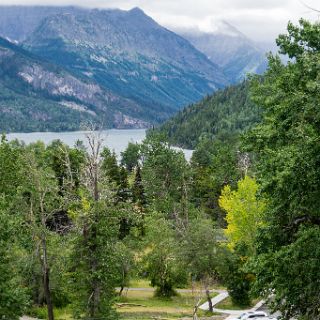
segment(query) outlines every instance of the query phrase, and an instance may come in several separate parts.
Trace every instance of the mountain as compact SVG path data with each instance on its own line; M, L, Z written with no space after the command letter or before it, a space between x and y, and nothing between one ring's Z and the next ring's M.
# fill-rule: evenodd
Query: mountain
M266 54L267 50L262 49L260 45L251 40L230 24L224 21L215 22L214 26L215 30L211 32L203 32L197 29L181 29L176 31L202 52L205 53L208 58L219 66L224 72L227 77L233 82L238 82L244 79L248 73L262 73L266 70L267 64Z
M71 12L75 14L84 10L86 10L81 8L69 6L70 7L42 6L4 6L0 5L0 36L11 39L11 40L21 42L25 40L39 25L43 19L49 16L57 14L62 14L67 12Z
M112 91L121 96L134 100L150 112L171 106L177 110L189 103L199 100L205 95L229 84L221 70L202 53L193 47L188 41L159 25L141 10L136 8L129 11L115 10L85 10L76 13L68 12L47 17L26 40L24 44L25 48L40 56L73 72L88 79L93 79L103 87Z
M163 121L187 104L200 100L206 95L227 85L229 81L219 67L182 37L162 27L138 8L127 11L119 10L103 10L74 7L18 6L0 6L0 34L8 40L24 48L24 54L31 53L36 60L56 68L64 74L60 82L72 78L90 86L91 90L95 90L94 101L80 97L81 91L89 88L84 86L77 93L77 97L68 97L75 100L78 106L68 103L63 107L79 111L88 108L97 108L96 116L109 126L120 127L148 126ZM29 71L15 74L21 83L21 74L27 74L22 81L29 82L28 93L26 89L23 93L41 99L48 98L43 92L49 88L41 89L41 97L38 88L44 68L36 75L32 73L39 70L27 64L31 62L27 60L20 64ZM62 101L67 93L60 90L47 93L50 99Z
M149 124L141 119L146 117L142 108L134 102L116 95L104 89L94 82L84 79L48 62L12 43L0 37L0 111L1 115L0 122L0 131L64 130L79 129L82 121L98 121L108 127L145 127Z
M188 106L161 126L157 130L167 135L170 142L174 145L186 148L194 149L201 138L206 137L210 138L234 135L240 134L258 122L261 116L261 111L250 99L248 82L244 82L218 91L212 95L205 98L198 103Z

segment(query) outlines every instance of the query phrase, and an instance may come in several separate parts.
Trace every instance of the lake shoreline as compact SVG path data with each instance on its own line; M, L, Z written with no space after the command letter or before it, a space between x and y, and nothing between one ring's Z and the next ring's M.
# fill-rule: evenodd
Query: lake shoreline
M78 140L83 141L86 146L86 135L92 132L99 133L102 139L104 140L103 145L109 148L110 150L115 152L118 157L120 157L121 153L126 149L129 143L141 143L145 139L146 135L147 129L105 129L107 130L95 131L74 131L44 132L34 132L22 133L18 132L5 134L6 138L10 141L16 140L22 141L27 144L33 143L41 141L47 145L53 141L58 139L72 148ZM194 151L173 146L174 149L183 151L187 160L190 161L193 152Z

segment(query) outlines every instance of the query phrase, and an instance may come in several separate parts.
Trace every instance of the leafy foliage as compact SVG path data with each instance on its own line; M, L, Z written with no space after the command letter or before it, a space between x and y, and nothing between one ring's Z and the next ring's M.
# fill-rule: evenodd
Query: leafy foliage
M249 306L251 301L250 293L251 287L254 277L244 269L247 260L244 256L245 252L242 252L242 248L237 248L234 252L225 251L225 255L222 257L222 261L219 272L227 288L232 301L236 305L245 306Z
M238 142L236 138L229 138L223 141L219 139L212 141L208 139L202 139L194 152L191 161L192 184L190 189L190 198L195 205L203 210L216 221L219 226L225 226L225 212L220 207L218 203L222 188L226 185L234 186L242 174L238 164L239 161Z
M266 210L266 204L264 200L257 199L258 186L255 180L246 175L244 178L238 182L237 190L232 191L230 186L228 185L223 188L222 193L219 199L219 204L227 213L226 217L227 227L225 231L229 241L229 246L233 249L237 246L241 245L246 247L249 255L254 255L256 240L259 227L263 226L264 211Z
M268 288L268 290L273 290L270 288L275 288L274 300L270 301L272 308L280 311L285 319L290 319L292 315L296 315L302 319L318 319L320 304L317 294L319 286L319 277L320 267L319 265L320 253L319 249L320 245L320 230L319 226L309 226L300 230L296 235L297 240L279 250L273 254L271 253L260 255L256 261L251 266L256 272L256 279L255 289L262 288ZM284 302L283 297L287 298Z
M167 135L169 140L172 144L187 148L194 149L202 138L208 138L211 140L216 137L220 137L226 135L235 135L246 131L259 121L261 117L261 113L257 105L252 102L249 92L249 82L244 82L238 85L232 86L217 92L211 96L208 96L198 103L185 108L159 128L159 131Z
M124 165L129 172L130 170L130 172L139 165L140 153L140 146L137 144L130 142L129 143L125 151L121 153L121 159L122 165Z
M180 245L181 246L180 253L186 268L191 274L194 279L206 281L210 277L212 283L218 279L218 267L220 263L219 261L221 257L220 247L218 243L218 235L217 231L214 227L212 220L199 217L192 220L192 223L188 225L188 227L183 236L183 239Z
M265 109L262 123L252 130L244 142L248 149L256 153L258 160L257 170L259 182L268 199L268 205L265 214L268 226L261 231L259 236L260 240L257 244L259 254L256 267L256 271L259 276L257 283L257 289L266 294L273 292L275 296L274 307L285 311L284 318L298 317L310 319L319 319L319 303L313 298L319 294L314 286L315 258L317 251L312 247L318 240L318 234L320 198L320 174L319 170L320 138L319 83L320 51L319 43L320 35L320 25L301 20L299 27L289 23L287 35L281 35L277 41L282 53L289 55L293 59L286 65L282 64L279 57L270 57L268 70L263 79L255 79L252 89L254 101ZM300 279L294 279L289 275L296 275L302 271Z
M150 205L158 212L165 212L170 216L173 212L173 207L174 203L179 202L183 197L183 187L188 178L187 171L188 165L182 151L177 151L171 148L163 136L156 133L149 135L142 145L142 155L143 167L141 172L145 193Z
M174 233L168 221L163 218L153 219L148 221L147 240L150 247L145 257L146 267L152 286L157 287L156 295L163 297L170 297L175 294L174 289L175 286L186 283L187 277L185 270L182 267L177 258L176 249L177 251L177 244L175 240Z
M18 273L19 267L15 265L18 260L14 253L15 248L14 243L15 239L14 235L18 231L12 219L3 209L3 198L0 201L0 310L1 318L5 320L18 320L25 310L27 306L27 290L22 286L21 277Z

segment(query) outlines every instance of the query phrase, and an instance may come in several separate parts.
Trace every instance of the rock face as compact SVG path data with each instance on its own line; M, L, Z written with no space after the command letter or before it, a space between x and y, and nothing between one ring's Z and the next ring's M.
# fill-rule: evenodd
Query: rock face
M149 127L148 122L135 117L136 114L141 116L144 110L133 101L120 97L101 87L96 82L83 79L61 68L46 62L4 39L0 39L0 113L8 118L6 122L0 121L0 129L8 131L5 123L11 123L16 120L21 122L21 130L30 130L28 124L37 121L42 121L46 123L48 129L72 128L76 129L80 126L79 120L98 121L107 127L132 128L134 123L139 127ZM121 119L116 114L120 112L123 115ZM61 126L55 127L60 120ZM54 123L52 128L50 121ZM134 119L130 123L129 119Z
M267 64L266 52L271 49L265 50L244 35L234 27L227 22L221 21L214 32L202 32L198 30L190 29L183 29L177 30L177 32L195 46L197 49L206 54L208 58L216 63L224 72L227 77L233 82L238 82L244 79L248 73L262 73L266 70Z
M27 49L43 57L72 71L97 81L102 87L107 88L120 95L137 101L150 111L157 108L172 107L177 110L189 103L199 100L205 95L226 85L228 81L219 68L202 53L193 47L188 41L159 25L139 9L135 8L129 11L115 10L88 10L76 13L68 12L47 17L41 24L27 39L24 44Z

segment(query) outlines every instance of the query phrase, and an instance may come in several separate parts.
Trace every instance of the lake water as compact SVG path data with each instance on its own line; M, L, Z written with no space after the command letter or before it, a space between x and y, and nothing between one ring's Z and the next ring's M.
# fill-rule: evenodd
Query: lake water
M59 139L72 148L77 140L82 140L86 145L86 135L89 132L83 131L77 131L75 132L44 132L22 133L15 133L7 134L7 139L10 141L16 139L23 141L27 144L32 143L37 141L41 141L48 144L54 140ZM125 150L129 142L136 143L142 142L146 135L146 130L142 129L119 130L115 129L111 129L109 130L105 130L100 133L104 146L107 146L110 150L114 150L117 155L119 156L121 152ZM190 160L192 154L192 150L183 150L185 156L188 161Z

